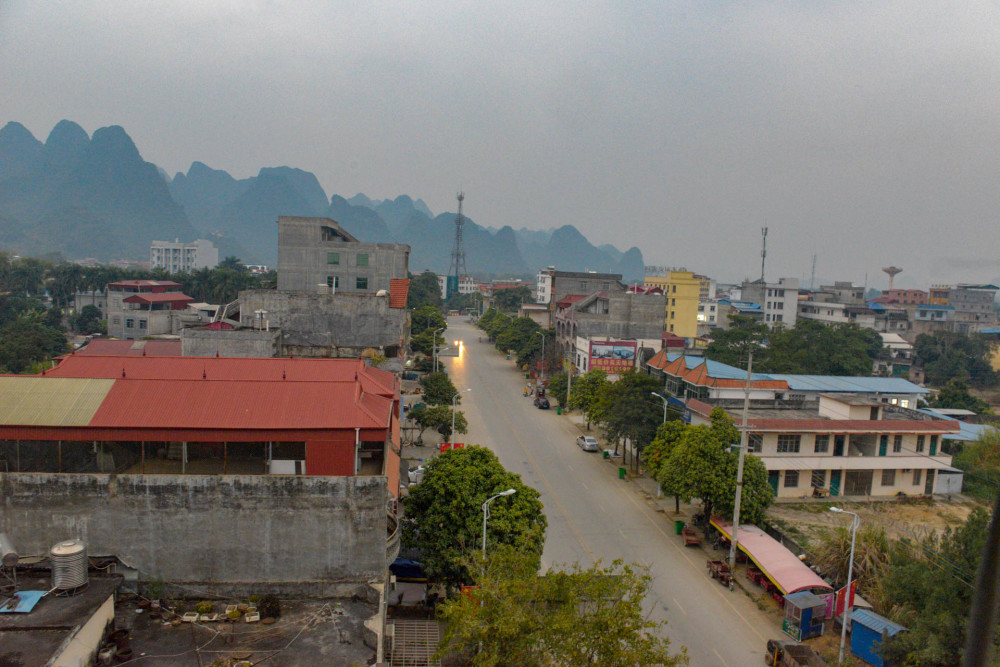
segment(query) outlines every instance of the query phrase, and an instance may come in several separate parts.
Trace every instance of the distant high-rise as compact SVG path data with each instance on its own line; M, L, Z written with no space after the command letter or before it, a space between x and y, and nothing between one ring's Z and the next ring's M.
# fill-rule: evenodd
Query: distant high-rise
M187 272L203 268L214 268L219 264L218 250L209 240L199 239L189 243L182 243L176 238L174 242L154 240L151 244L150 251L150 269L161 268L170 273Z

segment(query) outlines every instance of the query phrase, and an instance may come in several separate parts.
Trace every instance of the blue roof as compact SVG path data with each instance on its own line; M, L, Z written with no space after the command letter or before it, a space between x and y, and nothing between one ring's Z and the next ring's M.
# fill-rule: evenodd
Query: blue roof
M792 391L809 391L839 393L848 392L894 394L928 394L928 390L904 379L888 377L804 375L788 374L763 374L764 379L784 380Z
M707 371L710 377L722 379L736 379L745 380L746 376L746 370L742 369L697 355L684 355L684 361L687 369L694 369L703 364L707 364ZM752 380L764 380L769 379L768 376L757 373L752 373ZM669 352L667 356L668 362L672 362L682 355L676 353L670 354Z
M943 434L942 439L960 441L976 441L983 435L989 432L998 430L994 427L986 424L972 424L964 422L953 417L948 417L934 411L926 409L918 409L919 412L933 416L940 419L950 419L957 422L960 428L960 433Z
M897 624L880 615L866 609L855 609L851 612L850 623L858 623L865 627L870 629L881 635L884 631L890 637L908 628Z

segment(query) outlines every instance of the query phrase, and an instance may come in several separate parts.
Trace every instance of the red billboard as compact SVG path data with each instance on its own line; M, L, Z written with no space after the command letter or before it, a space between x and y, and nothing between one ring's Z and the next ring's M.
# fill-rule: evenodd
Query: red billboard
M590 357L588 370L598 369L610 374L619 374L634 368L635 364L637 345L637 341L590 341Z

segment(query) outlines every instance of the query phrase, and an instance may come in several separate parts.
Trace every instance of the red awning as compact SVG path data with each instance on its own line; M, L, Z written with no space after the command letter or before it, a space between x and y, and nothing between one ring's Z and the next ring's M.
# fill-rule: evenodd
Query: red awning
M740 524L738 539L738 547L761 569L784 595L802 590L814 589L833 590L829 585L783 545L756 526L748 524ZM727 539L731 539L732 526L730 522L712 517L711 524L723 534Z

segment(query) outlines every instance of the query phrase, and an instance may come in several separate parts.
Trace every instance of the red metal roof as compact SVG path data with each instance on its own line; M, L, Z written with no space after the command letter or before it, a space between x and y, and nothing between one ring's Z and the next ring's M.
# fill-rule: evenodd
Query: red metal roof
M811 589L834 590L794 554L780 543L756 526L748 524L740 524L738 536L738 547L747 554L750 558L784 594ZM710 523L731 540L732 527L731 522L713 517Z
M75 351L72 355L135 356L181 356L181 342L172 340L141 340L93 339L83 347Z
M139 289L148 289L151 291L163 292L167 289L178 289L183 286L179 283L172 281L146 280L123 280L109 283L108 289L126 289L130 288Z
M390 308L405 308L407 303L409 286L410 282L409 279L395 279L390 279L390 289L389 304Z
M167 293L138 293L123 299L124 303L150 304L165 303L189 303L194 301L193 298L178 292L171 292Z
M561 299L556 302L557 308L567 308L577 302L587 297L587 295L575 295L571 294L565 296Z

